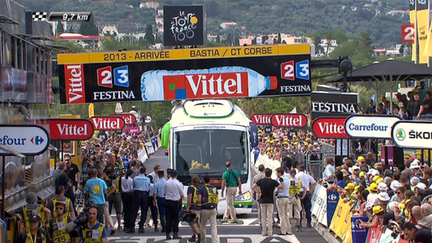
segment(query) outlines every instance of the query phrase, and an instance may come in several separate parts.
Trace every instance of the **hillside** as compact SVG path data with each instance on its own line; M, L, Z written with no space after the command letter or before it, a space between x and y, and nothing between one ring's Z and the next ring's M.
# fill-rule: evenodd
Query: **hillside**
M387 47L400 42L400 26L409 22L407 0L394 0L382 2L375 0L304 0L300 1L288 0L275 0L271 1L253 0L181 0L159 0L160 8L167 4L175 5L184 4L204 4L207 16L207 25L208 33L223 34L219 24L226 21L233 21L244 27L243 34L254 34L289 33L295 35L309 35L313 30L317 30L323 37L327 30L342 29L348 37L355 37L360 32L367 32L371 37L376 47ZM138 30L144 33L144 26L150 23L155 26L156 9L138 8L140 1L136 0L15 0L32 11L92 11L98 25L116 25L120 32L133 32ZM399 13L393 10L401 10Z

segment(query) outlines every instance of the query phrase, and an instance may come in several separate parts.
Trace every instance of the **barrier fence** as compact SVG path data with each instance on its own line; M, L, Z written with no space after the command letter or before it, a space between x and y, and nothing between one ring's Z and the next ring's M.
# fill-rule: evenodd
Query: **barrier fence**
M345 243L410 243L406 240L403 240L400 235L396 233L387 227L382 233L379 226L374 228L364 228L360 227L360 220L366 222L368 221L368 217L360 216L354 216L353 209L357 206L344 201L336 191L330 191L325 187L321 185L317 185L312 196L312 214L320 225L327 227L329 231L333 232L335 236L342 240Z

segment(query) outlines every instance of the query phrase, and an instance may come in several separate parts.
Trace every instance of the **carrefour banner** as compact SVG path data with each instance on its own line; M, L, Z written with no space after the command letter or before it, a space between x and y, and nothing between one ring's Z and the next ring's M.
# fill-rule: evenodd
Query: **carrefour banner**
M63 104L140 101L155 101L197 99L234 98L309 95L311 91L310 70L310 44L297 44L293 45L275 45L188 49L154 50L119 52L101 52L70 54L58 54L59 80L61 88L60 99Z
M417 26L416 30L417 30L418 41L419 45L418 44L419 52L419 63L428 63L428 56L425 52L425 50L427 42L427 37L429 29L428 27L429 25L429 0L418 0L417 5L417 9L416 13L417 19Z
M330 226L330 222L331 224L335 212L338 205L339 199L339 193L336 191L327 191L327 225ZM340 215L339 216L340 218Z
M352 241L354 243L365 243L367 239L369 228L366 228L360 227L360 223L361 221L366 222L368 222L368 217L362 216L351 217Z

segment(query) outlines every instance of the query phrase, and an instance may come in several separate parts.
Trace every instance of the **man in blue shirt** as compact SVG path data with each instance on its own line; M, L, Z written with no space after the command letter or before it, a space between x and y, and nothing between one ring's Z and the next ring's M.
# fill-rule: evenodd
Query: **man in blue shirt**
M89 200L93 202L95 206L98 210L98 218L99 222L103 222L103 214L104 206L106 201L105 196L106 193L108 188L106 183L101 179L97 177L98 173L97 169L91 169L89 176L92 178L88 180L87 181L85 185L84 190L89 196Z
M134 178L134 208L133 213L130 224L131 228L128 233L134 233L135 223L139 208L141 210L141 214L139 224L139 233L144 233L144 225L147 214L150 185L150 179L146 175L146 169L143 165L140 169L140 174Z
M166 206L165 198L165 194L163 188L166 181L166 179L164 176L164 172L165 171L162 170L158 171L158 177L159 179L155 184L153 188L153 202L156 206L156 203L159 210L159 216L161 224L162 229L161 232L165 232L165 204Z

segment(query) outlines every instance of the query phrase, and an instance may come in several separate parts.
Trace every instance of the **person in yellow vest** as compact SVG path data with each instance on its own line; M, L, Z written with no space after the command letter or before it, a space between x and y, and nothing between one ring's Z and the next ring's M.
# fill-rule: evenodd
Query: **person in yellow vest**
M18 214L23 216L24 224L27 229L31 228L30 227L30 218L35 215L40 217L43 222L48 223L51 217L51 211L47 208L41 205L37 204L37 198L35 193L31 192L29 192L26 197L26 205L15 210L10 211L9 214L13 216Z
M305 190L300 178L296 177L296 171L297 170L293 169L289 171L290 177L289 201L288 204L288 213L291 214L293 210L292 210L294 207L294 215L293 215L296 220L296 231L301 231L301 211L302 209L301 200L305 195L307 190ZM301 192L300 193L302 186L303 190L302 195L301 194L300 196Z
M187 192L187 204L186 211L195 214L196 216L195 220L189 223L192 229L193 233L192 237L187 241L192 242L200 242L199 234L200 234L199 225L198 223L200 218L200 209L201 209L198 204L198 192L199 188L197 186L200 182L200 180L198 176L193 176L192 179L192 183Z
M54 197L52 199L46 200L45 206L52 212L52 217L55 218L57 217L57 213L54 207L57 202L62 202L66 204L65 212L63 213L67 216L70 216L72 220L76 217L74 208L72 201L64 195L65 193L65 189L62 185L58 185L56 188Z
M42 229L41 224L42 218L36 215L34 215L29 218L29 228L25 228L21 230L16 239L16 242L23 243L47 243L47 239L45 231Z
M61 201L54 203L55 216L50 220L48 230L48 237L51 241L53 243L71 243L71 237L66 231L66 225L72 221L71 217L67 215L66 216L67 204L66 202L59 202Z
M92 206L88 209L88 220L87 227L84 228L80 227L78 232L80 237L78 237L74 239L74 243L108 243L107 235L107 231L104 224L100 223L98 220L98 207Z
M206 242L206 228L207 222L209 222L211 229L212 243L219 243L219 239L218 235L216 219L217 215L217 205L219 201L219 198L216 187L211 187L210 182L210 176L206 175L204 178L204 185L199 190L198 195L198 201L201 206L200 229L200 235L197 242Z

